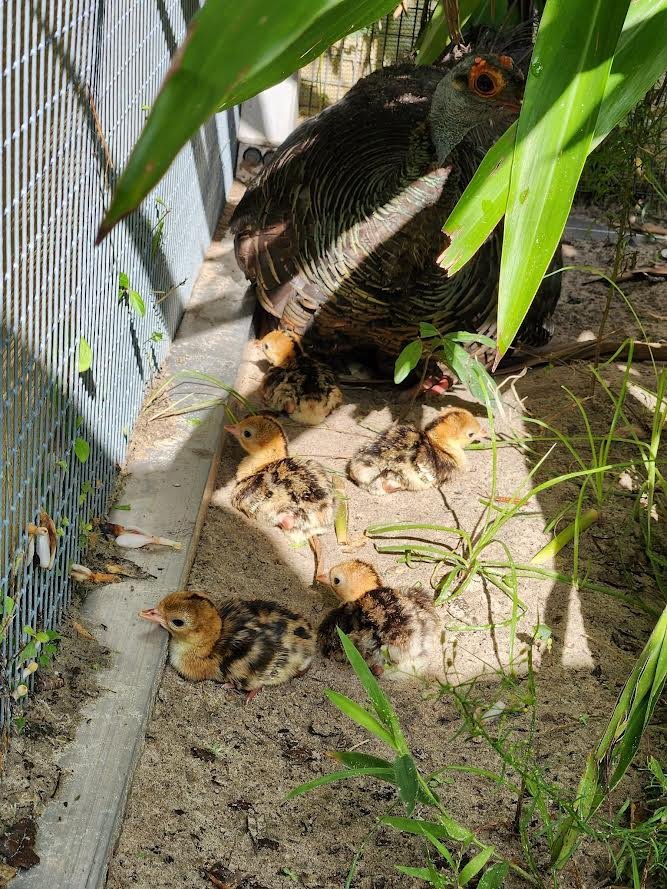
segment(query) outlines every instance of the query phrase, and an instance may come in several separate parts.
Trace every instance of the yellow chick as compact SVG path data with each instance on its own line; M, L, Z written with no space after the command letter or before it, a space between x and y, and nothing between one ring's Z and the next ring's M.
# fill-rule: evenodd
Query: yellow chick
M235 436L248 455L239 464L236 475L237 483L232 493L232 506L262 524L281 528L290 542L295 545L309 544L314 554L316 563L315 574L320 574L322 557L318 537L331 529L334 512L334 490L330 476L322 466L315 461L289 456L286 436L280 424L274 419L265 415L251 415L233 425L225 426L226 430Z
M486 437L482 425L469 411L454 406L446 409L421 432L409 424L394 426L357 451L348 464L349 476L357 485L373 494L380 495L406 490L417 491L441 485L450 478L455 470L464 468L466 464L464 447L473 441Z
M172 593L161 600L157 607L140 611L139 617L157 623L169 632L169 661L181 676L193 681L214 680L246 693L246 700L250 700L265 686L278 685L303 674L311 664L315 650L315 634L309 622L302 616L272 601L256 600L247 601L227 600L217 607L207 594L186 591Z
M265 358L273 365L265 375L262 385L262 396L265 404L273 410L286 412L293 420L308 425L318 425L344 401L333 372L313 357L305 353L296 334L281 330L275 330L263 337L259 344Z
M439 616L430 596L416 587L403 592L384 586L375 569L363 561L353 560L339 564L331 569L328 576L320 576L318 580L330 586L336 595L344 604L333 610L324 618L318 630L318 648L325 657L346 660L336 630L337 626L350 637L374 673L379 677L388 663L400 670L422 673L427 671L429 662L440 648L441 626Z

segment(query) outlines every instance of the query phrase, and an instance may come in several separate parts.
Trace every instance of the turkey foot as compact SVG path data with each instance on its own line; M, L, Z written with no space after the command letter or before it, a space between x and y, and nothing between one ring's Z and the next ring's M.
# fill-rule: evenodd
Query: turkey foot
M455 381L454 377L443 372L438 377L432 376L427 376L424 380L419 382L404 392L401 400L409 401L415 399L423 394L443 395L452 389Z

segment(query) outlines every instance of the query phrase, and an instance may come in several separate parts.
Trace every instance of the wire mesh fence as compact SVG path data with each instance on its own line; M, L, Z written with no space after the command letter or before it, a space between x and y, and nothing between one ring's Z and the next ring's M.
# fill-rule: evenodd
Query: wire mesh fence
M69 565L77 560L92 516L103 514L146 388L160 364L177 327L231 180L236 138L236 112L214 118L191 140L155 193L98 248L93 247L97 228L118 173L126 160L188 22L203 0L111 0L3 0L0 4L0 318L0 630L0 724L7 724L29 660L40 654L33 635L57 626L70 597ZM50 569L29 558L30 534L39 542L47 515L54 521L56 552Z
M358 80L381 67L395 64L409 58L415 47L420 28L424 26L435 4L432 0L406 0L399 4L397 0L397 6L394 12L371 26L352 34L335 44L319 57L301 70L299 97L300 112L303 117L311 116L339 100Z

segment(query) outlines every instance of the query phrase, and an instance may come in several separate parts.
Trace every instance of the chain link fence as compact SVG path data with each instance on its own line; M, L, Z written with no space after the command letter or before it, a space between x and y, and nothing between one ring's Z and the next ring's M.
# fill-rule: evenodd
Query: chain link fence
M237 119L234 111L210 121L185 148L155 193L96 249L94 243L97 228L114 186L188 23L204 0L1 0L0 5L0 259L0 353L0 724L8 725L14 704L28 683L26 666L44 650L45 632L57 626L70 597L69 565L78 560L92 516L103 515L147 386L160 365L178 325L232 179ZM56 553L49 568L29 558L31 536L40 552L50 539L37 526L48 525L52 518Z

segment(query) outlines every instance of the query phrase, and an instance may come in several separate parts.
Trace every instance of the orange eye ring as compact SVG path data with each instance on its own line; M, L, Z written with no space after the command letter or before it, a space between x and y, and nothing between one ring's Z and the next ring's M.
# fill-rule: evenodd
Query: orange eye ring
M486 61L480 58L476 58L469 75L469 88L478 96L482 98L491 98L495 96L502 90L505 85L505 80L501 73L488 65Z

